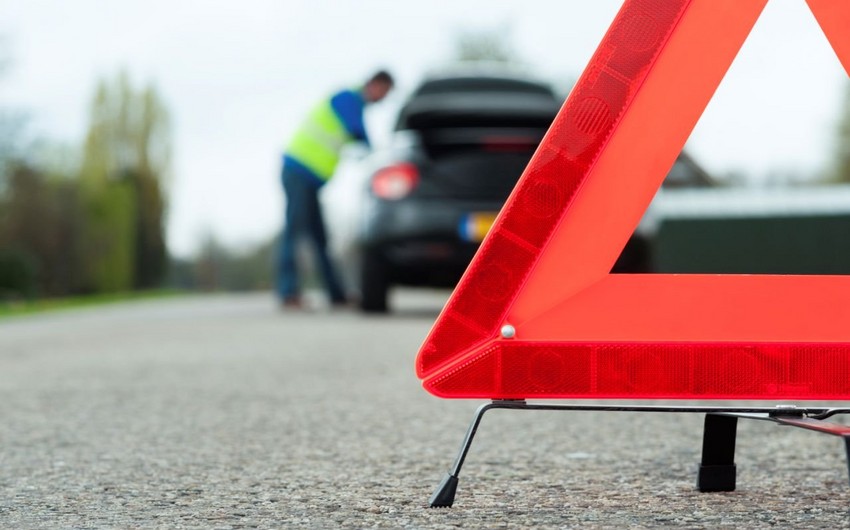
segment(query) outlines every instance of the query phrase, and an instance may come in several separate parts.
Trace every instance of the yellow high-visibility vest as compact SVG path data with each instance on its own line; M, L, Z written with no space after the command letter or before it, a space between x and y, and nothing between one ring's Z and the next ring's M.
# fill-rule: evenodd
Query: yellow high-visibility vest
M287 156L292 157L308 169L323 181L329 180L332 176L340 158L340 152L343 145L354 140L333 108L329 97L322 102L312 109L293 137L286 151Z

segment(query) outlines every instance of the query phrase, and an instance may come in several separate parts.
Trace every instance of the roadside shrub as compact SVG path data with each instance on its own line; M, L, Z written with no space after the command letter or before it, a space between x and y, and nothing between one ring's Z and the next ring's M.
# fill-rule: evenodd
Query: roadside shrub
M37 262L33 256L25 252L12 249L0 249L0 301L16 300L23 298L29 299L36 295L37 275Z

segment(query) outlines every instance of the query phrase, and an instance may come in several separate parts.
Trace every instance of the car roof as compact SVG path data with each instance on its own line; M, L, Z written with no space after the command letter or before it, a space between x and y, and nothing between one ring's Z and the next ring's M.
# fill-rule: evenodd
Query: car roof
M411 99L421 96L436 94L462 93L477 92L475 93L502 92L533 94L555 98L552 87L543 82L504 75L496 75L468 74L426 78L413 93Z
M482 120L499 122L499 117L512 122L519 118L526 118L547 124L554 118L562 102L548 84L524 76L486 73L462 73L428 77L414 90L401 110L397 123L396 129L419 128L426 124L453 122L458 125L468 123L481 123Z

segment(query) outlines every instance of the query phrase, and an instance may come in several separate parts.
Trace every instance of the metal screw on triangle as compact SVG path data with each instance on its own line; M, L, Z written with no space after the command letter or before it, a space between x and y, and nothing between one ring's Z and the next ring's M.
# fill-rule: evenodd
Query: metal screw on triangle
M501 336L506 339L510 339L515 337L516 331L513 326L509 324L505 324L501 329Z

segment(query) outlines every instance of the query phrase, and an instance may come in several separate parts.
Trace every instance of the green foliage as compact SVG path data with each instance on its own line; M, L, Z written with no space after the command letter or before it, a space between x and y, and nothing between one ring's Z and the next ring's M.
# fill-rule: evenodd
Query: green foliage
M7 252L23 253L33 260L38 292L55 296L68 294L76 290L76 247L78 239L80 218L77 200L77 191L74 182L66 179L49 180L45 175L29 166L17 165L10 171L6 191L0 199L0 249Z
M151 86L141 89L134 88L127 74L123 72L113 79L102 80L97 87L91 106L89 130L85 141L82 173L85 180L102 182L131 171L160 180L166 179L170 162L170 119L164 104L155 89Z
M77 255L80 262L79 267L82 274L80 287L82 292L116 292L130 290L133 286L135 202L134 189L126 181L107 182L95 187L83 187L81 200L82 206L82 235Z
M52 298L82 293L109 293L161 286L167 263L163 222L165 211L163 184L167 177L170 154L169 119L164 105L153 88L135 89L124 73L114 79L100 82L92 102L90 127L83 150L44 141L32 143L24 150L19 149L21 134L0 116L0 208L0 296L30 296L34 293Z
M0 301L8 300L29 299L33 298L37 292L37 264L35 258L27 252L15 249L6 249L0 248Z
M835 163L834 180L843 183L850 183L850 84L846 89L844 102L838 129L837 140L836 159Z
M132 188L135 201L135 236L133 242L134 260L133 264L134 276L133 287L139 289L147 289L159 286L162 282L166 271L167 261L167 252L164 237L164 223L165 203L159 180L143 173L135 172L130 172L125 177Z
M97 292L153 287L161 284L166 269L166 249L164 237L165 202L163 188L170 161L170 121L165 106L153 87L135 89L126 73L121 73L114 79L101 81L92 102L90 124L82 159L82 181L84 192L83 250L80 254L85 261L86 287Z

